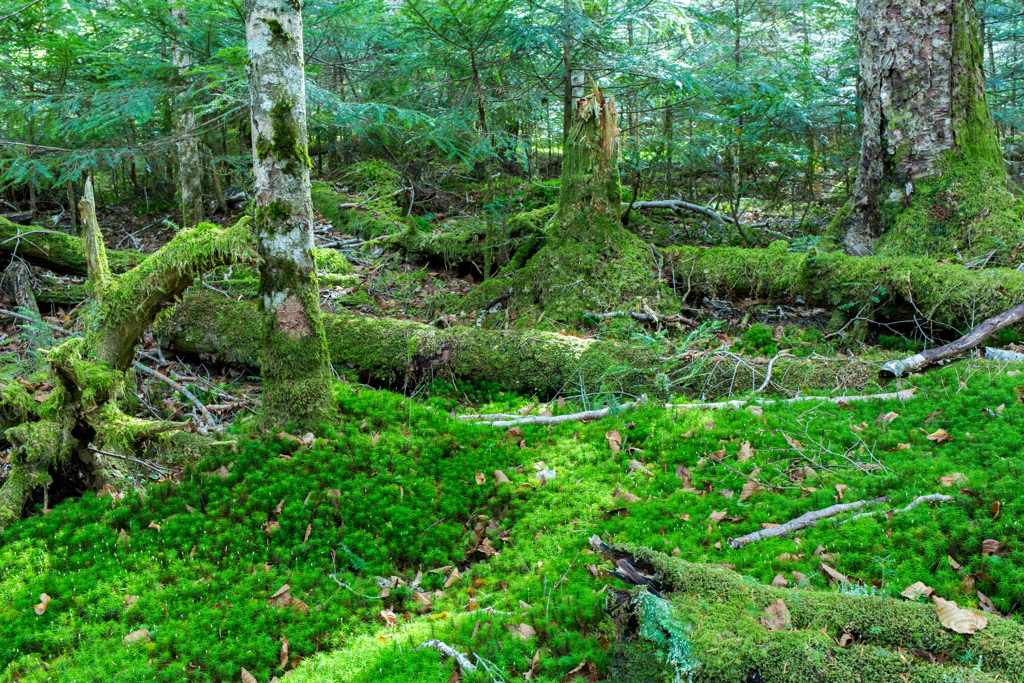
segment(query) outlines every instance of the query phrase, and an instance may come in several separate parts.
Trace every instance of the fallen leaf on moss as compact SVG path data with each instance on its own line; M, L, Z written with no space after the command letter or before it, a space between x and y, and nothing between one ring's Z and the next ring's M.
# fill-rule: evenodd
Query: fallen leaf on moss
M955 472L950 475L940 477L939 482L946 486L953 486L961 482L965 482L967 479L963 473L959 472Z
M1002 555L1005 550L1005 545L994 539L987 539L983 541L982 550L983 555Z
M788 581L783 574L777 574L773 579L771 583L772 587L780 588L784 588L788 585Z
M1001 512L1001 505L1000 501L994 501L991 505L990 509L993 521L998 520Z
M954 440L944 429L940 428L932 434L927 435L927 439L935 442L939 444L945 443Z
M682 465L678 465L675 471L675 475L681 482L681 488L683 491L692 492L697 491L693 484L690 477L691 477L690 471Z
M984 614L965 608L959 608L955 602L946 600L933 595L932 600L936 607L936 614L941 624L945 627L962 634L972 634L986 627L988 621Z
M921 597L929 597L934 593L934 589L926 585L922 582L918 581L909 586L901 592L901 595L910 600L914 601Z
M847 648L853 643L854 639L852 635L847 632L843 632L839 640L839 646L843 648Z
M457 568L454 568L445 583L443 587L446 590L450 588L455 582L461 580L462 577Z
M806 557L804 553L797 554L789 553L780 553L776 558L776 560L781 561L799 561Z
M983 611L992 614L1002 617L1005 616L1000 612L986 595L977 589L976 593L979 600L979 604Z
M892 452L910 449L911 447L909 443L897 443L897 445L886 452Z
M486 480L485 475L478 470L476 470L475 473L474 478L477 485L483 485Z
M802 450L803 448L802 443L791 437L787 434L783 433L786 440L789 445L796 450Z
M823 574L824 574L831 580L841 583L848 583L849 581L848 577L823 562L821 562L819 566Z
M285 607L289 605L291 600L290 591L290 587L288 584L284 584L274 593L270 597L267 602L267 607Z
M838 500L844 500L844 494L848 487L846 484L840 484L842 483L834 485L838 495Z
M528 640L536 636L536 630L529 624L522 623L518 625L510 624L506 625L507 630L514 636L524 640Z
M629 473L637 471L649 476L654 476L652 472L648 468L648 466L637 460L633 459L629 461Z
M432 608L432 602L429 597L425 594L421 592L414 592L414 599L422 605L427 608Z
M748 461L754 456L754 450L752 449L750 441L744 441L740 446L737 459L740 463Z
M709 520L716 524L726 517L727 512L727 508L721 511L715 510L708 516Z
M242 683L258 683L256 678L245 669L243 667L241 670L241 679Z
M791 621L790 612L781 597L767 607L765 611L767 615L760 618L760 622L767 630L772 631L779 630L790 625Z
M638 502L642 500L639 496L627 491L622 491L617 487L613 494L613 498L619 499L624 501L630 503Z
M286 636L282 635L282 642L279 654L279 663L278 668L284 671L289 659L289 641Z
M608 443L609 447L613 454L615 453L619 453L621 449L622 437L616 429L606 432L605 437Z
M45 592L39 595L40 602L34 606L34 610L36 615L42 615L45 613L49 603L51 602L51 598Z
M585 681L588 683L592 683L598 680L598 671L596 666L585 658L579 665L570 671L561 678L560 683L572 683L576 681ZM531 667L531 674L534 670L533 665Z
M379 613L383 620L384 620L387 627L394 627L397 623L397 618L394 612L390 610L381 610Z
M752 478L747 480L742 487L739 498L739 502L744 502L759 493L767 491L766 487L765 487L753 478L756 477L759 472L760 471L755 469L751 476Z
M493 474L495 482L495 487L505 483L511 483L511 480L500 470L494 470Z
M123 638L123 642L126 644L132 644L140 642L146 643L150 642L150 638L148 630L144 629L139 629L130 633Z

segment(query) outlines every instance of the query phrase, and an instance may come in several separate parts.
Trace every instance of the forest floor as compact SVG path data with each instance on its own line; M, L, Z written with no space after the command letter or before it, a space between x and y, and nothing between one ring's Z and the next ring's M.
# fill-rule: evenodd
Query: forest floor
M259 379L252 371L195 358L169 358L148 338L139 360L188 386L220 419L219 445L207 452L148 458L132 485L97 493L66 490L37 495L24 519L0 537L0 681L268 681L286 676L295 681L557 681L628 680L615 649L623 630L605 610L611 592L624 587L589 540L640 545L689 562L728 566L752 583L905 601L900 592L921 580L942 598L1018 621L1024 598L1024 556L1018 552L1021 467L1018 455L1024 412L1023 365L971 359L884 385L873 378L879 362L920 348L897 335L851 345L822 334L828 311L747 301L698 303L688 314L708 324L671 332L625 321L575 326L540 321L567 336L619 338L660 348L669 339L695 353L732 355L727 368L689 360L718 379L663 402L623 411L630 396L593 386L552 395L517 395L496 384L440 376L408 386L366 383L354 372L338 375L338 419L317 436L258 429ZM482 282L481 261L401 254L372 244L352 250L348 281L322 288L323 309L438 324L474 324L461 302ZM766 403L753 392L769 359L781 351L867 367L869 380L767 388L785 393L837 395L917 389L908 400ZM38 401L48 394L35 350L51 341L42 328L4 322L6 365ZM728 541L835 504L882 498L871 516L840 515L791 535L733 548ZM164 225L126 215L122 222L108 221L107 246L152 251L171 235ZM162 382L139 379L140 415L183 418L194 406ZM640 222L638 229L665 243L719 244L735 238L674 220ZM559 415L605 406L611 414L594 421L499 427L464 418L473 414ZM923 664L983 665L969 648L954 655L937 647L902 651L908 681ZM837 622L814 625L840 649L862 641ZM71 302L45 310L46 322L76 330ZM728 397L746 402L721 410L684 408L691 401ZM466 655L474 671L424 644L433 638ZM742 647L768 642L772 632L755 618ZM893 513L922 495L947 494L954 500ZM353 232L324 225L317 243L348 241ZM202 283L215 291L232 283L223 273ZM485 323L513 328L517 322L502 312ZM544 196L516 208L535 209ZM681 669L662 680L685 680Z

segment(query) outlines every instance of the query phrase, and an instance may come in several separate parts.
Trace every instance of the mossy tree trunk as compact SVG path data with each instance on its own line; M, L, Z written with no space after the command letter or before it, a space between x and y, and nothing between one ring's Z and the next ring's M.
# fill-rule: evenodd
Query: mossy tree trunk
M57 345L45 354L53 391L40 406L12 384L0 387L0 416L7 440L12 446L10 474L0 491L0 532L19 518L26 501L36 487L48 485L58 464L73 457L86 482L95 488L124 478L122 461L99 454L97 450L125 454L167 432L182 428L185 423L151 422L132 417L129 410L134 400L126 380L138 341L160 311L175 300L201 273L219 266L254 261L256 257L247 219L227 230L208 224L180 231L174 239L131 271L120 276L112 275L95 216L92 183L89 178L79 207L85 236L84 243L89 274L90 306L84 315L85 335Z
M194 227L203 221L202 190L202 168L199 152L199 145L195 130L196 126L195 112L187 105L186 98L179 96L175 106L175 119L177 142L179 185L183 227ZM185 74L192 68L192 59L184 43L188 26L185 4L185 0L169 0L171 18L179 32L172 46L172 62L183 89L188 86L188 78Z
M983 253L1024 237L1018 202L1009 194L1001 152L986 101L979 24L973 0L857 0L857 27L861 56L860 94L864 107L862 149L853 199L845 217L845 250L852 255L866 255L876 251L899 250L911 253Z
M260 291L262 338L260 365L264 380L263 417L267 424L283 426L290 421L304 427L315 427L330 419L332 405L330 361L319 310L319 291L313 254L312 211L305 109L301 2L294 0L246 0L244 7L248 56L246 67L251 101L257 247L260 258Z

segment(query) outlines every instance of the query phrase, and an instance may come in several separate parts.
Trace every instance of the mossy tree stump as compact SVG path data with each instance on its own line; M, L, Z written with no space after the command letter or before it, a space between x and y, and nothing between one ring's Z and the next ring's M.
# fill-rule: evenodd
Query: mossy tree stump
M958 252L974 256L1014 245L1024 239L1024 203L1011 194L997 137L986 101L982 44L973 0L930 0L908 4L905 0L858 0L857 26L861 55L860 95L864 105L862 149L854 196L836 223L845 230L846 253L861 256L876 252L937 255Z
M619 134L614 98L608 97L595 85L587 96L574 100L571 127L567 135L562 164L561 187L556 211L547 227L546 244L530 261L521 273L517 291L530 293L544 307L547 317L570 319L589 311L603 311L629 304L640 304L639 299L648 294L654 300L660 293L660 286L652 276L647 253L637 239L623 228L621 218L621 190L618 163Z
M259 297L261 305L262 346L260 365L264 381L262 398L264 422L271 426L284 426L291 421L301 428L315 428L332 417L331 373L329 355L320 314L319 293L313 251L311 186L306 124L301 5L293 0L246 0L244 8L248 57L246 67L251 103L255 193L254 211L258 253L261 259Z

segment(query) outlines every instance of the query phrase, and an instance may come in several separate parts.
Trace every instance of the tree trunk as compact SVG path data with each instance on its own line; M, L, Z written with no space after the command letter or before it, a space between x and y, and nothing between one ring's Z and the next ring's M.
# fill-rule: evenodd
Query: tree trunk
M861 158L854 192L845 222L845 251L856 256L887 250L914 254L983 253L1024 237L1020 203L1008 193L1006 172L985 97L982 48L973 0L933 0L908 4L903 0L859 0L857 24L861 53L860 94L864 109Z
M178 158L178 173L181 201L182 227L194 227L203 221L202 192L202 170L198 140L195 133L196 124L194 111L186 105L184 98L179 97L175 114ZM192 67L192 59L184 44L185 30L188 26L184 0L169 0L171 17L180 32L177 40L173 43L172 54L173 65L179 78L186 79L184 74Z
M292 421L305 428L316 427L331 418L332 406L330 362L319 309L319 294L313 252L311 187L306 125L301 5L290 0L245 0L245 17L248 58L246 66L251 103L257 249L262 260L260 267L260 299L262 310L262 346L260 365L264 380L263 417L267 425L282 425Z

